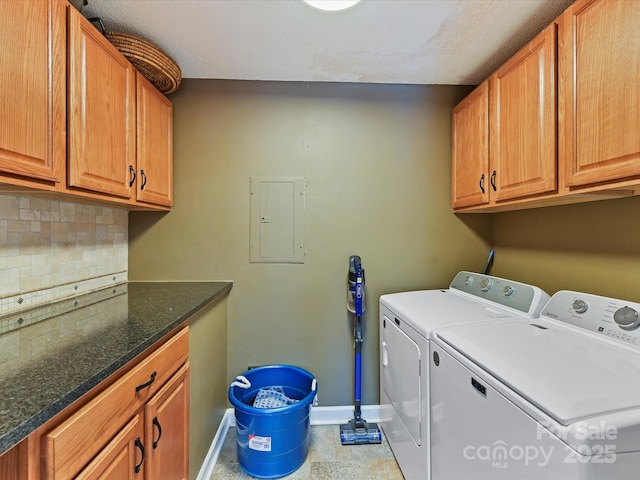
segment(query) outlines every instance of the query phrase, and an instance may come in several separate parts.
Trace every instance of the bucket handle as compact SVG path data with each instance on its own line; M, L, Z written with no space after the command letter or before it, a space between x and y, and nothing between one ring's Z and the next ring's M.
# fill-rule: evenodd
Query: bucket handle
M312 392L316 392L312 403L314 407L318 405L317 382L316 378L313 378L311 388Z
M251 383L250 382L245 376L241 375L240 375L236 377L236 379L231 383L231 387L237 386L238 387L245 389L247 389L251 387ZM312 392L317 390L317 379L313 377L311 388Z
M245 389L247 389L251 387L251 383L250 382L245 376L241 375L240 375L236 377L236 379L231 383L231 387L237 386L238 387Z

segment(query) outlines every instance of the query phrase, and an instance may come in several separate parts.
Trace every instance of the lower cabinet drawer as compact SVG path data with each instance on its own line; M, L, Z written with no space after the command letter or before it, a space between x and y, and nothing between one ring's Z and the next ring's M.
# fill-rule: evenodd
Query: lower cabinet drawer
M42 436L43 475L45 479L68 479L74 477L107 444L188 359L188 327L187 326L123 375L120 379L81 408L73 415L56 427Z

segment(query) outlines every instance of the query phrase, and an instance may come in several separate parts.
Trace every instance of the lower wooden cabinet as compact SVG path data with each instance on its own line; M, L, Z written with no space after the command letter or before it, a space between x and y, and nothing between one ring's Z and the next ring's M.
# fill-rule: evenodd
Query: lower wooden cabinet
M20 471L21 471L20 458L20 444L5 453L0 458L0 479L19 480L26 477L21 476Z
M131 420L97 456L76 478L76 480L103 480L112 479L131 480L137 478L143 478L145 454L144 446L142 442L143 432L141 416L137 413Z
M152 480L184 480L188 479L189 451L189 390L188 327L185 327L144 359L132 367L111 385L61 422L42 434L40 444L42 461L41 472L43 480L82 479L120 480L125 479Z
M145 438L145 455L144 466L146 479L188 480L189 452L189 366L187 362L172 378L146 405L144 410Z
M144 407L144 413L137 413L82 471L75 479L79 480L118 480L149 479L186 480L188 475L189 364L185 364Z

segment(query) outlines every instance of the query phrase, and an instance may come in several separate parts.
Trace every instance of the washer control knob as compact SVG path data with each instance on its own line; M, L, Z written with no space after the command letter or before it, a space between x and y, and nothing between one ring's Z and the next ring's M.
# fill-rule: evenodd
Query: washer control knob
M635 309L626 306L617 310L614 314L614 321L623 329L627 330L631 330L637 327L640 323L640 319L638 313Z
M485 278L479 283L479 287L482 292L486 292L490 291L493 285L493 281L491 279Z
M504 296L509 297L513 295L516 291L516 290L514 287L510 286L506 286L503 288L503 292Z
M584 313L588 310L589 306L587 302L583 300L575 300L572 305L573 310L577 313L582 314L580 313Z
M464 281L464 285L468 287L469 286L473 283L473 279L474 280L472 276L467 276Z

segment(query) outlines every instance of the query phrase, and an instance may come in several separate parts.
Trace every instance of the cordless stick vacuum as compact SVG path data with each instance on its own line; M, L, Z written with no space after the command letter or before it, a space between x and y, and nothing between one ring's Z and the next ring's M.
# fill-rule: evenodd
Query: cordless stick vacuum
M361 417L361 362L363 338L362 331L362 316L364 309L364 270L359 256L354 255L349 258L349 268L348 279L349 287L347 307L348 311L355 314L355 324L354 328L355 346L354 410L354 418L347 423L340 425L340 437L342 445L380 444L382 439L381 431L376 423L368 423Z

